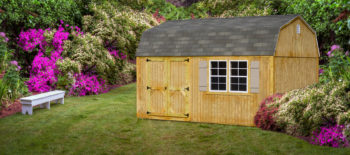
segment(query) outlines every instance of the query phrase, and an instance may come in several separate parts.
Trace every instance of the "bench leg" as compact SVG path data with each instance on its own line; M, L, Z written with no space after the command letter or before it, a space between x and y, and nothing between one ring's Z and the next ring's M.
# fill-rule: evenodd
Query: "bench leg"
M32 115L33 111L33 109L31 105L28 105L22 104L22 114L26 115L24 114L29 113L27 114Z
M61 99L61 104L64 104L64 98Z
M50 101L45 104L46 109L50 109Z

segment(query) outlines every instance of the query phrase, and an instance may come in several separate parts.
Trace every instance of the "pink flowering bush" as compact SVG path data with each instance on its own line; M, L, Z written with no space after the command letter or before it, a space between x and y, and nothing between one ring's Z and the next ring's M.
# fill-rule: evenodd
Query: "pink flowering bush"
M30 91L41 92L46 92L55 89L64 89L68 91L70 95L77 95L82 96L87 95L98 94L106 91L106 83L114 84L119 78L119 70L122 70L126 55L118 50L107 50L104 45L101 39L88 33L84 34L79 27L66 25L65 26L63 20L57 29L31 29L27 31L22 31L18 39L18 45L24 52L36 54L32 61L30 72L29 79L26 83Z
M110 54L116 58L118 59L125 60L126 59L126 55L124 53L120 52L118 51L120 50L109 50Z
M313 133L312 142L310 143L323 146L340 147L345 147L349 146L349 143L346 137L343 133L344 129L344 125L337 125L333 126L325 126L320 128L320 131L314 131Z
M18 45L25 51L31 52L32 51L39 45L39 50L45 49L44 48L47 44L44 36L45 30L39 29L30 29L26 31L22 31L19 36Z
M88 75L80 74L76 74L74 75L75 81L69 91L69 95L80 96L90 95L102 93L106 92L107 90L105 83L106 82L102 79L97 79L99 78L95 75Z
M38 49L38 53L35 57L32 63L30 75L29 79L27 82L28 87L30 91L46 92L52 90L50 89L55 89L57 78L59 71L56 66L56 62L61 59L62 59L61 54L63 50L64 41L68 39L69 33L64 31L66 30L60 25L57 31L54 33L53 38L51 43L47 43L44 35L44 31L40 29L38 30L31 29L26 32L21 32L19 39L19 46L23 48L23 50L29 52L33 50L37 45L39 45ZM52 49L51 51L47 51L46 49ZM49 28L45 31L51 31Z
M278 126L274 117L274 114L278 111L278 107L272 106L268 106L271 104L282 97L282 94L275 94L264 99L260 104L260 106L254 118L254 122L256 126L265 130L279 130L279 126Z

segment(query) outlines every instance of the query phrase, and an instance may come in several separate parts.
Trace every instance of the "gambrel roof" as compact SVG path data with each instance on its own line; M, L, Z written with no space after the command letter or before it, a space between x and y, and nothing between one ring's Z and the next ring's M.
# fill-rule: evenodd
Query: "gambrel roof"
M278 39L278 35L281 27L287 24L299 15L273 15L271 16L259 16L245 17L223 18L194 19L188 20L184 20L168 21L145 31L142 35L140 43L135 56L244 56L263 56L265 55L270 56L274 55L276 43Z

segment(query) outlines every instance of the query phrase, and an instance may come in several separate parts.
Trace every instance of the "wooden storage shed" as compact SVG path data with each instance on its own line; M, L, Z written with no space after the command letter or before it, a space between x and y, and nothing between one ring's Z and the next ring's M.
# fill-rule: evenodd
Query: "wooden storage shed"
M300 88L318 82L319 53L315 31L298 15L277 15L273 16L221 18L168 21L144 32L136 53L137 59L137 117L142 118L214 123L253 126L254 117L262 100L266 97L275 93L282 93L296 88Z

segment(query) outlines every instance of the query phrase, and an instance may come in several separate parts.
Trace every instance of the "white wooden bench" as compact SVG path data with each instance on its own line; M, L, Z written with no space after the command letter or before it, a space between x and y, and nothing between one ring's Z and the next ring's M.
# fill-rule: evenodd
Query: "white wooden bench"
M40 94L22 98L21 97L20 101L22 105L22 114L26 114L27 113L30 115L32 115L33 111L33 107L37 105L40 105L41 108L45 108L50 109L50 102L56 100L56 104L57 104L59 100L61 104L64 104L64 99L65 91L57 90L49 92Z

